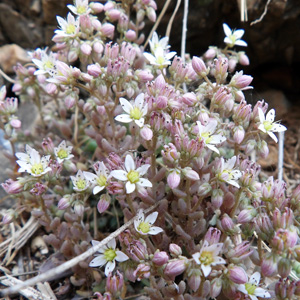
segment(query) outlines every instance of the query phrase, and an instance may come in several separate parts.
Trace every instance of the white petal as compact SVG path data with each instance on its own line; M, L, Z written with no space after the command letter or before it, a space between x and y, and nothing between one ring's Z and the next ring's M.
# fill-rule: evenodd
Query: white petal
M239 184L235 181L233 180L228 180L227 183L232 185L238 188L240 188Z
M200 257L200 253L198 252L192 255L192 256L198 265L199 264L201 263L199 259Z
M254 295L249 295L250 299L253 300L258 300L258 298Z
M225 36L230 36L232 33L232 31L229 26L225 23L223 23L223 27L224 33L227 35Z
M229 37L225 37L224 40L225 43L231 45L233 43L231 39Z
M108 276L110 272L111 273L114 269L116 264L114 259L113 261L111 261L107 262L105 269L105 275Z
M93 194L95 195L101 191L106 187L104 186L100 186L98 185L94 187L93 190Z
M155 235L161 232L163 232L163 229L159 227L155 226L154 226L150 228L148 234L153 235Z
M246 295L248 295L248 293L245 287L245 284L242 284L238 285L237 289L241 292L245 294Z
M263 123L265 120L265 116L261 108L259 106L258 109L258 113L259 115L260 123Z
M125 186L126 188L126 193L129 194L133 192L135 190L136 186L135 184L130 182L131 181L128 181Z
M259 272L255 272L250 278L249 283L254 284L257 286L259 283L261 278L261 274Z
M273 124L272 129L273 132L282 132L287 130L287 129L284 125L278 124Z
M226 261L222 258L218 256L218 257L213 258L215 259L213 263L210 264L213 266L220 264L226 264Z
M109 241L106 245L107 245L107 248L115 249L116 247L116 241L114 237L113 239Z
M119 100L120 100L121 105L123 109L123 110L129 114L130 114L130 112L133 108L133 107L129 101L124 98L120 98Z
M128 172L132 170L135 170L135 163L131 155L127 154L125 160L125 168L127 171Z
M112 171L111 171L110 175L117 179L122 181L126 181L128 180L127 176L127 172L126 172L122 170L114 170Z
M135 99L135 106L139 108L140 108L140 111L143 107L144 99L144 93L142 93L138 95Z
M224 142L226 139L226 137L221 135L214 135L212 136L211 137L209 143L210 144L218 144Z
M209 144L205 145L211 150L219 154L219 150L214 146Z
M267 133L266 128L265 130L264 124L260 124L258 128L260 130L265 133Z
M214 119L210 119L208 123L205 127L205 132L207 132L214 133L217 126L217 121Z
M115 117L116 122L117 121L123 123L129 123L133 121L133 120L130 116L129 114L122 114Z
M207 265L201 264L201 268L203 272L203 275L206 277L210 274L212 269L210 265Z
M267 131L269 132L267 132L270 137L271 137L277 144L278 140L276 136L273 132Z
M234 166L236 162L236 156L233 156L233 157L229 159L226 163L226 168L229 169L233 169Z
M117 260L115 261L122 262L123 262L129 259L129 258L126 254L121 251L116 251L116 255L117 254L115 258Z
M84 171L83 173L85 178L91 182L94 183L98 177L96 176L98 175L92 174L94 173Z
M266 120L272 123L274 122L275 116L275 109L271 109L267 114L266 116Z
M257 296L263 298L269 298L271 297L270 293L266 290L262 288L258 287L255 290L255 294L254 292L255 296Z
M94 240L91 241L93 247L99 244L101 242Z
M150 166L150 164L145 164L135 170L141 175L139 176L142 176L147 173L148 170Z
M156 59L152 54L145 52L143 54L150 63L151 64L156 64Z
M176 52L174 51L167 53L165 56L166 59L169 60L175 56L176 54Z
M243 29L239 29L234 31L234 36L237 38L235 39L240 39L244 34L245 31Z
M135 122L140 128L144 126L144 118L139 118L141 119L136 120L138 119L134 120Z
M141 177L137 183L137 185L144 187L152 187L152 184L148 179L142 178Z
M157 218L158 214L158 212L154 212L150 214L146 217L145 222L146 223L150 224L150 225L154 224Z
M26 171L30 172L31 170L31 164L25 161L19 160L16 161L19 166L20 166L22 170L25 170L23 171L19 171L22 172Z
M235 40L235 45L240 46L242 46L247 47L248 45L245 41L241 40L237 40L236 42Z
M90 267L102 267L105 263L106 265L107 260L105 258L103 254L101 254L99 255L92 260L89 264Z

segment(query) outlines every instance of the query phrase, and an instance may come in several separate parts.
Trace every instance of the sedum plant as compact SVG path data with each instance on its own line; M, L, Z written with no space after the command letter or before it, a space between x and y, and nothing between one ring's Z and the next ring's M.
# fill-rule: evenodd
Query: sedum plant
M52 251L40 268L42 272L77 256L94 246L128 220L134 218L134 224L102 247L86 261L81 261L53 287L55 293L71 299L75 294L96 299L121 299L143 293L151 299L297 299L300 295L299 267L300 251L298 232L300 188L287 192L285 182L271 178L262 177L259 163L250 159L253 153L258 157L267 158L269 136L277 143L276 132L286 131L285 127L275 121L275 113L262 99L253 106L246 101L244 91L251 88L252 77L236 70L237 66L250 64L246 53L235 49L248 44L242 40L243 30L232 30L224 23L225 49L212 46L201 57L195 56L185 61L172 50L167 37L160 38L154 31L147 47L143 44L145 40L144 26L147 19L156 21L156 4L154 0L109 1L105 3L76 0L66 18L57 17L59 29L55 30L53 49L37 49L31 53L32 64L26 66L16 65L16 81L12 89L22 101L32 101L38 108L39 118L32 133L25 130L16 116L17 99L7 98L5 87L0 90L1 127L12 146L10 159L17 161L18 169L2 186L8 194L13 194L17 204L3 215L2 225L34 217L42 227L42 236ZM150 213L144 213L151 206Z

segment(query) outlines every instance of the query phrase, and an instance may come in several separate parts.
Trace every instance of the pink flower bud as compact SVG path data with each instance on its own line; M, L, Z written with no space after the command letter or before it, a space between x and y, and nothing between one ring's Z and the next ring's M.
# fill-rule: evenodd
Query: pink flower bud
M185 167L182 171L183 175L187 178L193 181L201 180L200 179L199 174L195 171L193 170L189 167Z
M6 193L11 194L17 194L23 191L24 188L20 181L14 181L11 179L9 179L5 181L6 182L1 184L1 185L3 189L4 189Z
M149 81L153 80L154 76L152 75L150 71L146 70L137 70L135 73L135 74L138 78L140 80L145 83Z
M256 214L256 210L251 208L249 209L243 209L239 214L237 220L238 223L244 224L248 223L254 218Z
M88 56L90 55L92 51L92 47L88 44L87 43L83 43L80 47L81 52L85 55Z
M152 262L157 265L160 266L162 266L167 263L169 259L168 254L164 251L158 251L160 252L156 252L153 257Z
M261 266L261 271L262 275L267 277L271 277L275 275L277 271L277 259L274 257L268 257L270 258L265 258L260 261L262 261Z
M150 125L145 125L140 131L140 136L147 141L151 140L153 136L153 132L149 126Z
M192 270L188 272L188 277L187 282L189 286L194 292L198 290L200 286L201 282L201 273L200 269L192 269Z
M237 126L233 128L233 138L235 142L235 143L240 144L241 144L244 139L245 135L245 131L243 127L241 126Z
M215 189L212 191L211 202L214 208L220 208L222 206L224 198L224 192L220 189Z
M221 292L222 288L222 280L219 276L218 278L214 278L211 282L210 292L211 294L209 295L213 298L217 298Z
M48 83L45 88L45 89L48 94L53 95L57 93L57 88L56 84L52 83Z
M228 73L227 74L228 66L228 59L223 57L217 57L219 58L215 59L215 73L214 75L217 81L217 83L222 83L226 80Z
M84 206L81 202L77 201L79 202L76 202L73 208L74 208L74 212L79 216L81 216L79 217L83 216L84 210Z
M94 77L97 77L102 73L100 65L97 63L95 64L89 65L87 66L87 70L88 74Z
M11 223L14 217L14 211L10 209L8 210L3 214L2 221L3 224L7 224Z
M198 101L198 100L195 93L191 92L189 93L185 93L182 98L184 103L190 106L191 106L195 105Z
M14 128L17 129L21 128L21 121L17 119L13 119L10 121L10 125Z
M200 58L196 56L195 55L192 59L192 66L195 72L201 77L205 77L208 73L209 70L207 68L203 60Z
M225 232L229 233L233 232L233 231L235 227L235 225L231 218L226 214L224 214L221 220L221 225L223 229Z
M174 170L169 174L167 178L167 182L170 188L173 189L177 188L179 186L180 182L180 171L175 169L176 170Z
M129 41L133 41L137 38L136 33L134 30L129 29L125 34L125 36Z
M123 274L117 270L115 275L113 277L111 272L109 274L106 281L106 291L109 292L117 298L118 298L117 296L122 293L122 291L124 288L124 281Z
M247 274L243 268L237 266L233 266L228 268L229 279L233 282L237 284L244 284L248 281L248 277Z
M51 138L49 136L48 138L44 138L42 142L42 147L43 151L47 154L51 154L50 155L54 154L54 144Z
M74 106L76 102L76 100L71 94L67 96L64 100L65 105L67 109L72 109L70 108L74 107Z
M71 202L71 195L65 195L64 197L59 200L58 205L58 209L60 210L64 210L70 206Z
M93 47L93 51L99 54L101 54L103 52L104 48L101 42L94 42ZM100 29L99 30L100 32Z
M104 7L104 11L106 11L110 10L114 8L114 3L110 1L109 1L105 3Z
M292 266L291 264L291 260L288 258L286 258L282 257L278 263L278 271L279 275L283 278L287 278L290 274Z
M229 72L233 72L235 69L237 64L237 60L232 58L233 59L229 59L228 64L228 66Z
M108 194L103 194L100 196L100 200L98 201L97 208L99 212L99 213L103 213L104 212L109 208L110 204L110 200L111 200Z
M98 2L91 2L90 1L89 6L92 10L94 14L98 14L102 12L104 9L104 5Z
M175 280L175 277L183 273L186 269L187 265L186 266L186 261L183 259L175 259L177 260L170 261L167 265L164 270L164 274L172 280Z
M219 243L221 235L221 231L218 229L213 227L209 227L209 228L204 238L207 242L211 245Z
M250 64L250 62L248 56L246 54L242 53L239 57L239 62L241 65L245 65L245 66Z
M106 23L102 25L101 29L101 33L105 36L111 38L113 38L115 28L114 25L113 25L109 23Z
M176 244L172 243L169 246L169 250L172 257L177 257L181 255L182 255L182 251L181 247Z
M136 278L137 281L139 281L144 278L149 278L150 276L150 266L145 264L139 264L137 268L133 273L133 274Z
M155 10L151 7L147 7L146 12L146 14L149 20L153 22L157 21L156 20L156 14Z
M209 60L214 58L216 55L216 50L214 48L210 48L205 52L204 57Z
M254 77L247 75L243 75L243 71L239 71L241 72L236 72L236 73L232 78L230 82L230 85L237 88L238 89L242 89L242 90L251 88L253 88L248 85L252 82L253 78Z

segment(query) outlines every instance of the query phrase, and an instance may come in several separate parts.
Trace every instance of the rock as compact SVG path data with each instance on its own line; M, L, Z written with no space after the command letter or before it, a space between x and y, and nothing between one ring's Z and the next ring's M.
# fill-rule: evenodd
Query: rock
M5 73L10 74L14 73L13 68L18 62L22 64L30 62L31 60L28 54L24 49L19 46L15 44L10 44L12 45L7 45L0 47L0 65L2 69Z

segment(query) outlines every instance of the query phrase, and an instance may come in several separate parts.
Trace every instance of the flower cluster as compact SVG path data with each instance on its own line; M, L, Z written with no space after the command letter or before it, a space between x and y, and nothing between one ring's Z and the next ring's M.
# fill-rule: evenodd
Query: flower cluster
M223 49L211 46L203 56L181 58L172 50L167 37L159 38L155 31L149 41L149 51L144 45L143 29L146 17L153 23L156 19L156 4L154 0L91 2L87 0L77 0L68 6L70 11L66 18L57 17L58 27L54 34L57 52L46 49L37 49L31 53L33 65L15 67L17 77L12 91L37 105L40 117L31 132L21 130L16 116L17 100L7 98L4 86L0 91L0 115L5 135L11 146L10 157L18 166L2 187L18 200L15 206L3 213L2 225L25 220L30 216L35 217L43 228L45 242L51 246L48 260L41 269L69 260L93 247L95 255L71 269L73 273L54 292L68 298L67 291L76 291L81 295L103 299L122 299L142 292L152 299L294 299L300 296L300 246L297 226L300 220L300 187L291 192L282 180L261 176L261 168L257 162L251 161L249 157L266 158L270 137L277 143L276 133L287 130L285 126L275 122L275 111L262 100L252 106L245 99L245 90L251 89L252 77L236 70L239 64L246 65L250 63L245 53L234 49L247 44L242 39L245 30L232 30L224 23L225 45ZM125 223L122 231L109 237L106 245L103 240Z

